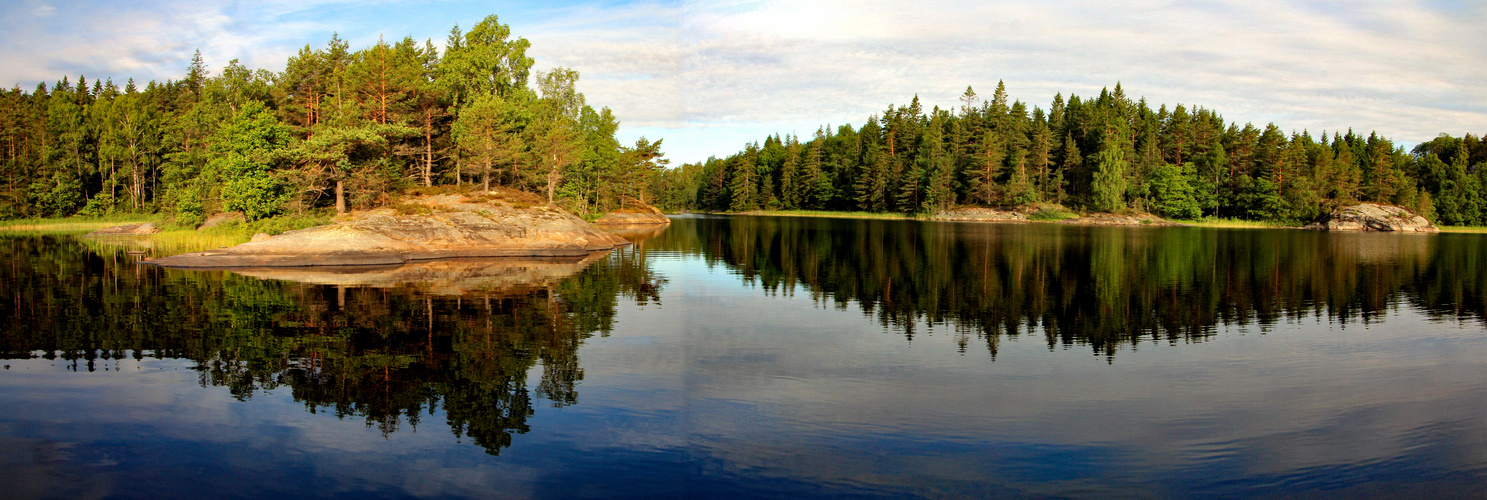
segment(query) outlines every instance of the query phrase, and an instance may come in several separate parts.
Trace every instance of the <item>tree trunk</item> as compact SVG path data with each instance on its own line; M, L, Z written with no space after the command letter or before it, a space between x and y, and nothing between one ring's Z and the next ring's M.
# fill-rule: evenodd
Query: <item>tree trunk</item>
M337 178L335 190L336 202L337 215L342 215L346 213L346 204L344 194L343 181Z
M547 191L548 203L549 206L554 206L555 185L558 179L557 160L556 154L553 158L553 163L550 168L548 175Z
M423 181L425 187L431 186L432 156L432 144L431 140L432 122L432 109L426 109L424 121L425 141L425 149L423 175Z

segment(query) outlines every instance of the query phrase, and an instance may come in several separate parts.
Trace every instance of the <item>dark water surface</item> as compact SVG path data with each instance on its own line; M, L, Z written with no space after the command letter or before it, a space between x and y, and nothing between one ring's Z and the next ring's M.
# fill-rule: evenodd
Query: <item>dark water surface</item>
M682 217L660 234L632 233L637 245L588 262L448 262L408 268L304 273L174 271L139 265L121 249L68 236L0 236L0 497L100 498L293 497L1344 497L1487 497L1487 235L1332 234L1285 230L1073 227L796 218Z

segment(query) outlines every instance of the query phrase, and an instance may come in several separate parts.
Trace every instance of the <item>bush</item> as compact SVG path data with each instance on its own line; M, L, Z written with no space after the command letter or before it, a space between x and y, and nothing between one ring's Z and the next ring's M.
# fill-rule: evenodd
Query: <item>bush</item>
M1028 219L1034 221L1055 221L1071 219L1080 217L1079 215L1070 211L1059 208L1040 208L1040 209L1028 215Z

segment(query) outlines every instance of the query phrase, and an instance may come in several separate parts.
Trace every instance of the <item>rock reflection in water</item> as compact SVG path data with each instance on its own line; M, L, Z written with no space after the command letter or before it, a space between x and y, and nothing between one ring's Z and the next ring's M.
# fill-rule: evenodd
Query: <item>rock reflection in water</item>
M580 258L464 258L415 261L393 266L328 266L233 268L230 272L251 277L323 285L384 288L410 288L433 295L460 295L479 292L512 295L529 293L549 288L608 256L609 251L602 251Z
M600 226L602 230L618 235L634 243L640 243L655 237L665 232L671 226L667 224L611 224Z

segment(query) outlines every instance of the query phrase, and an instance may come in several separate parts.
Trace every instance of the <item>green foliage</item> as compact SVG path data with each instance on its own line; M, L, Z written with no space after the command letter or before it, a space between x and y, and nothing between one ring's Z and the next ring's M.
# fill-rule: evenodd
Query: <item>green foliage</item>
M282 181L266 173L251 173L227 179L222 191L226 210L243 212L248 220L256 220L272 216L281 212L284 204L290 200L290 193Z
M104 190L88 200L87 204L80 210L78 211L78 215L93 217L101 216L110 214L114 211L115 205L115 200L112 193Z
M1192 176L1170 163L1164 163L1151 172L1147 185L1150 190L1156 212L1164 217L1179 219L1195 219L1202 215L1200 206L1193 194L1191 183Z
M290 135L288 128L280 123L274 115L260 103L251 102L218 131L214 151L218 156L209 163L208 170L223 178L222 197L227 211L242 211L249 220L256 220L280 213L291 194L286 185L274 172L286 156Z
M1091 157L1089 161L1095 165L1094 177L1090 188L1092 197L1090 206L1095 210L1105 212L1118 212L1126 209L1125 194L1128 187L1126 179L1126 171L1128 166L1121 148L1110 145Z
M62 171L57 171L48 180L33 182L28 189L28 201L38 215L45 216L62 216L72 214L82 203L83 199L80 184L76 178Z

